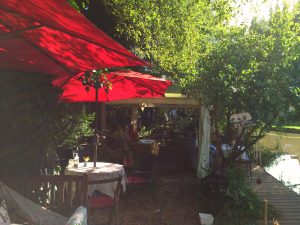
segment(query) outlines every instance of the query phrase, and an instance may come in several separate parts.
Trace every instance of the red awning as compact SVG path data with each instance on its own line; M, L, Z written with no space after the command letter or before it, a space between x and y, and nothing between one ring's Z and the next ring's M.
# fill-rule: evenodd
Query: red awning
M160 97L164 96L166 89L171 85L171 81L165 79L152 76L148 74L145 74L128 70L122 71L112 72L107 75L108 80L112 83L112 90L109 90L107 95L103 89L99 89L98 99L102 102L125 99L134 98L151 98ZM64 91L60 97L60 100L67 102L95 102L95 97L96 93L94 88L90 88L88 92L77 77L83 74L79 74L79 75L72 78L62 87Z
M130 66L139 66L148 65L146 62L140 59L126 49L108 36L94 25L82 15L72 8L66 1L60 0L28 0L24 1L16 0L0 0L0 70L7 70L39 72L56 75L54 85L60 86L73 75L81 72L95 69L119 67Z

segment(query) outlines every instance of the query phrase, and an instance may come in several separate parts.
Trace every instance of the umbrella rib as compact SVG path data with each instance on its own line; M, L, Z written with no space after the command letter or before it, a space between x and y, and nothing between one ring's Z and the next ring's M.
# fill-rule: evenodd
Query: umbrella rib
M38 29L39 28L45 26L43 25L38 25L36 26L30 27L23 29L15 31L13 31L6 33L0 34L0 40L5 40L13 37L19 34L20 33L30 30ZM4 25L8 27L4 22L2 22Z
M69 73L72 73L72 71L71 71L61 63L50 55L48 54L36 45L35 45L31 42L26 39L26 38L22 36L24 35L21 35L21 33L16 33L15 37L19 37L25 41L29 44L34 48L41 52L41 53L45 55L54 61L54 63L57 63L59 65L65 70ZM8 28L11 30L13 29L8 25L6 24L2 21L2 25L3 24Z
M39 21L39 20L29 16L23 14L19 12L13 11L15 10L7 9L6 7L0 6L0 9L2 9L14 14L19 15L26 18L40 23L51 28L59 31L70 35L76 37L85 41L99 46L105 49L116 52L119 54L126 56L133 59L137 61L143 62L149 65L148 63L141 59L140 59L136 56L137 57L131 56L129 55L114 49L108 47L100 43L89 40L87 38L83 37L82 36L72 32L60 29L59 27L53 26L43 22ZM125 47L121 45L117 42L102 31L96 26L92 23L90 23L94 26L102 32L103 32L103 34L116 43L127 50L129 52ZM82 16L85 18L87 17Z

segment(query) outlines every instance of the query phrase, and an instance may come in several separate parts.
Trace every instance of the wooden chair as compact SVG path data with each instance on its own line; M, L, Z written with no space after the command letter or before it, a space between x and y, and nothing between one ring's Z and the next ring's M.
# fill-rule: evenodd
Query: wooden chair
M114 197L112 198L109 196L100 193L100 194L92 196L88 198L88 210L92 213L99 209L106 208L111 208L109 219L107 223L104 224L112 224L113 220L113 215L115 212L116 224L118 225L120 224L119 217L119 202L120 196L122 189L122 185L121 183L122 179L121 175L115 178L98 180L90 180L88 181L88 185L111 183L116 182L116 187L114 191Z
M86 174L82 176L70 175L42 175L38 176L22 177L18 178L13 182L7 182L11 186L21 194L35 202L43 206L66 216L70 216L70 215L79 205L86 206L87 204L87 176Z
M124 167L127 175L127 189L129 192L132 191L136 191L140 189L147 189L150 195L151 194L155 199L156 197L152 186L153 184L153 179L155 160L155 156L152 154L148 152L139 152L136 156L136 162L134 162L132 166L126 166Z

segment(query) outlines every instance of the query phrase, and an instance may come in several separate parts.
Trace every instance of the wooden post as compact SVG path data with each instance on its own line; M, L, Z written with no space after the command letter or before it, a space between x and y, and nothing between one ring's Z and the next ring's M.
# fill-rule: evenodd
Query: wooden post
M207 108L203 106L200 107L199 118L199 131L198 158L198 162L197 173L198 177L203 177L207 175L207 172L209 168L209 156L210 136L210 117L209 112Z
M106 104L103 102L101 102L100 105L100 130L102 130L106 128Z
M268 212L268 202L265 198L264 201L264 225L267 225L268 221L268 214L267 216Z
M138 124L138 107L137 105L133 105L132 107L131 105L131 124L134 132L137 132Z
M261 151L259 147L258 151L259 163L260 167L262 164Z

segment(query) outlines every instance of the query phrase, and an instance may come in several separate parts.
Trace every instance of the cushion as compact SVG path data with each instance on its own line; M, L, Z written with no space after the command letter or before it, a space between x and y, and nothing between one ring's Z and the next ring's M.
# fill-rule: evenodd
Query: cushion
M127 184L143 184L147 182L143 177L136 175L130 175L132 176L128 176L127 179Z
M91 208L99 208L110 207L114 205L115 204L114 199L111 198L111 197L104 195L100 195L102 196L94 196L89 199L89 204Z
M78 207L69 219L65 225L87 225L87 211L85 207L81 206L79 207Z
M10 223L10 220L8 212L7 207L5 200L0 200L0 223Z

